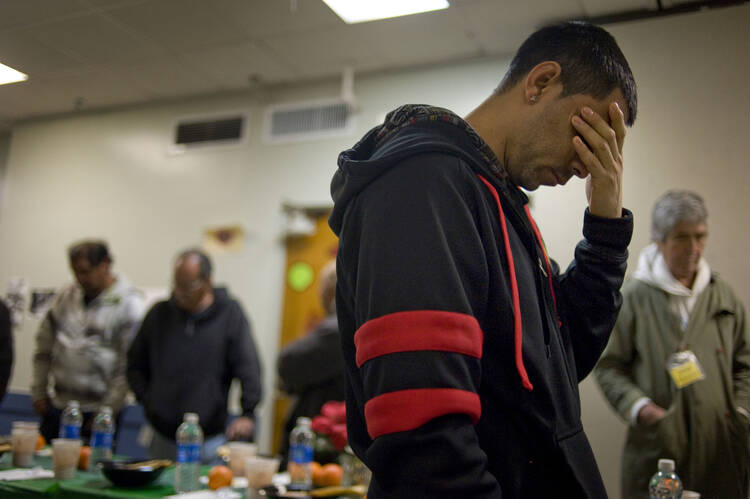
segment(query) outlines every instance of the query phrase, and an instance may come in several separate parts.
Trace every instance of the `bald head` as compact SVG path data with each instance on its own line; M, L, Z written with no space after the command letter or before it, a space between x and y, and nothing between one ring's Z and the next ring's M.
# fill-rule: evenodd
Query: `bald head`
M179 254L175 262L174 271L174 299L179 308L191 313L197 313L208 307L213 301L213 288L211 282L211 263L207 256L198 250L188 250Z

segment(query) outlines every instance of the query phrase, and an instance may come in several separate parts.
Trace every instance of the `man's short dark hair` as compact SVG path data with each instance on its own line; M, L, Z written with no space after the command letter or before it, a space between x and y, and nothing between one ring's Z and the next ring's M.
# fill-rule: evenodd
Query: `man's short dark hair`
M207 280L210 279L212 271L212 264L208 256L202 250L195 248L191 248L181 252L177 258L177 262L191 256L199 258L199 270L201 279Z
M628 109L626 113L628 127L634 123L637 112L637 94L635 81L628 63L613 37L603 28L585 22L575 21L551 25L540 29L528 37L517 51L497 91L505 92L515 85L538 64L545 61L554 61L561 65L562 96L581 94L603 99L618 87L622 92Z
M85 240L73 244L68 250L69 261L71 264L80 259L85 259L93 267L97 266L103 262L111 263L112 259L106 242L99 240Z

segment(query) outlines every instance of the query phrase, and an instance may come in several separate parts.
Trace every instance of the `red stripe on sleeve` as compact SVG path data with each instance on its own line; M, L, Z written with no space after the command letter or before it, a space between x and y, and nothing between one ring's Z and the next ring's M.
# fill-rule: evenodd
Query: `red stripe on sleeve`
M383 394L370 399L365 405L365 417L369 436L374 439L383 435L416 429L434 418L444 415L457 413L467 415L471 418L472 424L476 424L481 415L481 404L478 394L462 390L447 388L432 388L428 389L409 389Z
M393 313L368 321L358 329L354 336L356 351L356 362L358 367L373 358L392 353L411 351L429 350L453 352L481 358L482 353L483 333L476 319L469 315L453 312L424 310Z

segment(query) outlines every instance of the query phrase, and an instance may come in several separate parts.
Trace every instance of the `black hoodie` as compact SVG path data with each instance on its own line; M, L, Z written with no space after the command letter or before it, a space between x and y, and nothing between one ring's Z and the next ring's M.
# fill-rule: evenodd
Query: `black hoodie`
M224 432L227 416L228 392L233 378L239 378L242 390L241 403L244 416L253 417L253 411L261 397L260 367L249 325L239 303L229 297L224 288L214 288L214 303L198 314L191 314L179 308L172 299L155 304L146 315L128 353L127 378L138 400L144 407L148 421L164 437L174 440L177 429L187 411L199 414L199 423L207 437Z
M446 110L424 106L405 106L388 115L385 124L370 131L357 145L341 154L331 187L335 204L329 223L339 237L337 307L346 371L349 444L374 473L368 497L553 498L607 497L598 469L581 424L578 383L590 372L607 342L621 302L619 290L624 276L633 218L625 209L621 219L605 219L584 213L584 238L576 247L574 260L563 275L547 257L538 231L528 212L526 196L510 183L496 156L465 121Z

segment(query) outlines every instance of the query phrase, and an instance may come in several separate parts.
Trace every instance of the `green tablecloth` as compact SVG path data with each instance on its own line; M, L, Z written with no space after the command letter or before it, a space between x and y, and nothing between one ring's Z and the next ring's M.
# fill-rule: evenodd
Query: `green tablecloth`
M164 471L156 481L148 486L136 488L123 488L114 486L98 471L76 471L75 477L67 480L43 479L8 481L0 481L0 497L27 498L79 498L83 499L92 498L152 498L168 496L175 493L173 485L174 475L174 468L170 467ZM36 456L33 465L51 470L52 464L51 458ZM10 452L5 454L0 459L0 470L12 469ZM202 471L204 475L210 467L206 466Z

